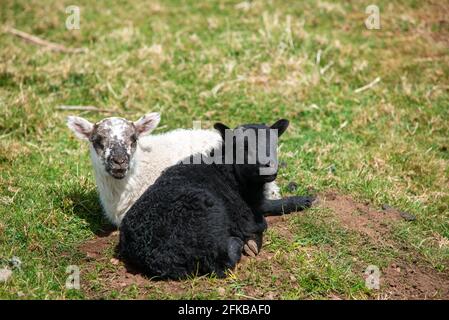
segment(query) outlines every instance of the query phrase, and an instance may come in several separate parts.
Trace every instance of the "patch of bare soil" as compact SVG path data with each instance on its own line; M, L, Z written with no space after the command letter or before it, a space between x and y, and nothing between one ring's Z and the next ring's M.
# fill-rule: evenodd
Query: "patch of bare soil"
M401 218L399 211L392 209L379 211L370 207L368 203L359 203L355 201L351 197L333 192L329 192L320 197L319 198L319 205L334 212L341 224L351 230L359 232L365 235L373 241L378 242L384 242L389 240L389 236L391 232L390 227L392 222L400 220Z
M100 284L101 289L89 290L89 282L84 286L87 296L94 298L100 298L107 295L110 290L121 291L131 286L137 287L139 292L137 298L145 298L150 293L160 293L162 297L178 297L192 289L190 282L178 281L154 281L142 275L125 264L115 255L111 258L110 252L118 245L118 231L113 231L99 236L83 244L79 249L85 256L84 270L96 270L98 278L95 283ZM449 298L449 275L439 273L418 257L409 263L406 259L396 261L381 271L381 289L376 297L383 299L424 299ZM317 205L330 210L335 216L342 226L366 236L369 242L386 244L401 249L406 249L402 245L395 243L391 236L391 227L396 223L404 218L399 211L392 208L385 210L378 210L372 207L367 203L360 203L348 196L339 194L335 192L329 192L319 196ZM234 272L237 277L246 277L250 271L250 262L261 263L267 263L273 275L279 274L279 278L291 283L292 286L297 285L294 278L285 275L281 266L274 262L274 253L262 249L261 253L254 258L244 256ZM288 241L294 241L294 234L287 224L288 216L267 217L269 228L273 229ZM250 298L269 299L278 299L280 293L273 291L266 291L248 285L244 290L248 297L241 295L242 299ZM198 285L205 287L200 290L215 290L206 281ZM100 262L109 266L98 271L97 266ZM331 299L341 299L345 297L330 296ZM226 288L226 281L218 283ZM225 292L225 288L218 288L218 292Z
M92 272L96 272L98 276L97 280L101 282L101 290L93 290L88 282L80 284L86 291L87 296L93 298L103 298L111 290L121 291L131 286L139 288L137 298L142 299L146 298L148 294L157 290L175 296L185 291L186 287L182 282L176 281L153 281L141 274L130 266L121 261L116 253L116 249L119 239L119 231L109 231L88 241L81 245L79 249L85 256L85 264L83 268L87 273ZM98 271L96 270L99 263L105 263L109 266ZM113 257L108 254L111 250L114 252Z
M386 206L384 210L379 210L372 207L367 203L360 203L348 196L339 194L335 192L330 192L321 196L319 205L332 211L343 226L366 236L374 243L384 244L395 247L403 251L407 251L410 249L403 244L396 243L391 237L391 229L394 224L401 220L410 220L415 218L408 213ZM381 289L377 297L387 299L449 299L449 275L437 271L425 263L419 255L415 254L412 262L407 261L404 253L404 258L389 265L388 267L381 270Z
M381 279L381 283L384 283L382 292L380 297L386 299L449 299L449 276L438 273L433 269L427 266L401 262L397 262L390 265L382 270Z
M115 247L118 242L118 235L119 235L118 231L114 231L106 234L100 235L95 238L91 240L87 241L79 247L79 250L86 255L86 261L99 261L106 260L105 254L105 250L114 246Z

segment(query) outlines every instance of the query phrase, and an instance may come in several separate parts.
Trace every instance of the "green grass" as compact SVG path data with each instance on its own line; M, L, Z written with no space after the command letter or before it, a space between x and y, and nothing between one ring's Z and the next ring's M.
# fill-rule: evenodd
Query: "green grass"
M322 192L332 189L377 206L387 203L418 216L414 223L397 223L390 238L412 248L412 253L439 271L447 272L449 268L449 76L448 21L443 12L448 1L377 1L381 11L382 30L367 30L364 25L364 2L254 1L247 11L235 7L240 1L120 1L113 5L106 1L78 1L81 11L81 30L72 32L65 29L65 8L72 2L15 0L2 4L0 23L70 47L87 47L87 54L66 54L46 51L7 33L0 33L0 267L13 256L19 256L23 263L6 284L0 284L0 298L88 298L87 291L65 291L66 266L84 262L77 247L104 226L86 147L72 136L64 124L64 118L71 113L55 109L59 105L92 105L112 110L115 114L135 119L147 111L162 112L161 132L180 127L191 127L193 120L201 120L206 128L216 121L236 125L245 122L273 122L281 117L291 119L291 125L281 141L281 159L288 165L280 171L279 181L285 195L288 181L300 183L297 195L309 188ZM155 285L147 298L238 298L252 290L255 296L266 297L273 291L277 298L327 298L332 295L347 298L370 298L358 270L370 264L384 265L399 255L398 250L373 246L331 219L330 213L315 208L308 213L288 220L288 228L295 235L290 242L270 229L266 250L274 254L273 260L250 262L249 272L222 282L212 279L188 280L181 285L190 289L176 295ZM108 298L139 297L139 289L131 286L122 291L102 292L99 274L106 264L84 276L91 282L91 291ZM380 83L368 90L356 94L356 90L377 78L381 77ZM105 115L83 112L83 116L97 121ZM289 273L280 275L267 271L275 267ZM216 292L217 283L225 289L225 295ZM319 49L321 53L320 66L315 63ZM320 69L329 64L329 69L320 76Z

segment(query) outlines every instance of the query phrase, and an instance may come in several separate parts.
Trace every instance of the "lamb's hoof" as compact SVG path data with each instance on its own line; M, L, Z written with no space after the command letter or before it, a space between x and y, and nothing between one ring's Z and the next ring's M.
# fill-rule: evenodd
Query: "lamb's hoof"
M258 255L259 253L258 247L255 241L253 240L248 240L248 242L244 244L243 250L245 254L251 257L254 257Z
M311 207L316 204L317 197L314 195L309 195L307 196L301 196L299 197L300 207L298 208L302 209L306 209Z
M320 197L316 196L313 196L312 202L311 204L312 206L316 206L320 204L321 202L321 201Z

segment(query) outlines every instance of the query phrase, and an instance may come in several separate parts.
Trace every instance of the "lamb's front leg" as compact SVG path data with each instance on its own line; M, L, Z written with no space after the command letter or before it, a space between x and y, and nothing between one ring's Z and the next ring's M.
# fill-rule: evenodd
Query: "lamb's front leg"
M292 212L300 211L310 207L315 199L315 196L293 196L278 200L272 200L264 199L258 208L259 212L267 216L275 216L279 215L288 214Z
M243 242L242 240L236 237L230 237L228 240L227 248L230 266L233 268L240 260L242 252L243 246L244 248Z

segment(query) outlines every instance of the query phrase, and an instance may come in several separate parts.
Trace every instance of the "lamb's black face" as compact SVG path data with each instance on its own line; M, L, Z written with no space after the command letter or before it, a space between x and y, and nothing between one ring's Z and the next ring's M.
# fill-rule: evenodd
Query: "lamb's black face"
M275 180L277 175L277 156L276 152L277 146L277 136L273 141L273 132L271 132L269 127L262 125L244 125L234 130L235 138L235 146L237 170L239 171L241 176L244 176L250 180L256 182L270 182ZM239 161L239 153L243 155L243 161Z
M251 182L260 183L272 182L276 179L278 170L277 147L278 137L285 131L288 126L288 120L279 120L270 127L263 124L249 124L240 126L233 130L228 130L229 128L222 124L216 124L215 128L220 131L225 141L225 153L229 152L232 144L232 156L238 175Z

